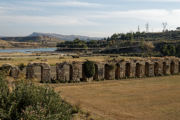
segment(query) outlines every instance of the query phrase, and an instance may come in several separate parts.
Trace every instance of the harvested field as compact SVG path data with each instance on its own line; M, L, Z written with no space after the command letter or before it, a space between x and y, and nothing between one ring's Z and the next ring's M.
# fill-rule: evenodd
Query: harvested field
M108 81L88 83L72 84L60 84L52 85L57 92L61 92L61 94L65 100L73 104L79 105L83 110L89 112L93 118L100 120L158 120L179 120L180 116L180 76L179 75L175 76L160 77L152 78L130 79L115 81Z

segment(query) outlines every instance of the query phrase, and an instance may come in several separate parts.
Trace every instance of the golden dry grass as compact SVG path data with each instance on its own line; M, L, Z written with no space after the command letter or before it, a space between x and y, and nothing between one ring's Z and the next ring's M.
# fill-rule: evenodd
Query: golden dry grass
M31 53L27 54L21 53L0 53L0 58L12 58L7 60L5 59L6 60L1 59L0 61L0 65L4 64L9 63L9 64L18 65L22 63L27 64L31 62L46 62L51 65L55 65L57 63L67 61L65 62L78 61L83 61L87 59L100 61L105 59L103 58L105 57L85 57L73 59L71 56L60 57L62 56L59 54L54 54L54 55L49 53L39 54L33 53L32 55Z
M76 58L72 58L72 56L63 56L63 58L59 52L59 54L55 53L51 54L53 53L0 53L0 58L12 58L8 60L6 60L0 59L0 66L4 64L10 63L8 64L18 65L22 63L24 63L26 65L31 62L46 62L51 65L55 65L57 63L65 62L80 61L84 61L89 60L98 62L110 60L114 59L115 58L112 58L108 56L96 56L84 57ZM118 59L122 58L126 59L129 57L124 57L120 56L117 58L116 59Z
M118 120L180 120L180 76L168 76L166 77L149 78L137 79L131 79L115 81L111 81L97 82L90 83L70 84L63 84L65 85L60 84L52 85L57 92L61 91L61 95L64 99L72 104L79 104L82 109L91 113L96 119L109 120L107 119Z

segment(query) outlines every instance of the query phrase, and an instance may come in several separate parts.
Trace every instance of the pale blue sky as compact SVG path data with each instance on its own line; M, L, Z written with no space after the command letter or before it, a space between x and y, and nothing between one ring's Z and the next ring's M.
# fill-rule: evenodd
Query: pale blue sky
M180 26L180 0L0 0L0 36L24 36L32 33L33 32L58 33L61 34L73 34L93 36L102 37L106 37L111 35L114 33L128 32L133 31L133 32L137 31L138 25L140 26L140 30L143 31L145 30L145 24L149 22L149 31L162 31L162 22L168 22L168 29L174 29L178 26Z

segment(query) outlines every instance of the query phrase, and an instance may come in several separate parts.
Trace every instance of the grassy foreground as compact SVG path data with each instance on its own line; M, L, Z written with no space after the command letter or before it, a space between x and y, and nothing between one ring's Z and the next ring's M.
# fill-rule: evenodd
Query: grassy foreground
M75 108L63 100L61 98L54 90L48 87L38 86L34 85L34 84L23 81L15 82L15 84L11 86L8 85L8 82L3 75L0 75L0 120L71 120L73 116L73 114L78 112Z
M93 116L97 119L102 120L131 120L179 120L180 116L180 76L169 76L165 77L147 78L139 79L135 79L128 80L130 79L119 81L108 81L100 82L86 83L74 84L56 85L52 85L57 92L61 91L61 94L65 100L73 104L79 105L82 109L89 112Z

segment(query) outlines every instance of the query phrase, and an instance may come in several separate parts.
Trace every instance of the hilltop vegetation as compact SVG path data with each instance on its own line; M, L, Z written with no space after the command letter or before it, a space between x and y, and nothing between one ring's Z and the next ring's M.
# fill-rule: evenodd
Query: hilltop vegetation
M91 39L96 40L100 40L101 38L96 37L92 37L76 35L65 35L49 33L37 33L35 32L31 34L31 35L23 37L0 37L0 39L4 42L0 44L0 48L12 48L14 47L19 48L36 47L56 47L57 43L60 43L65 41L69 42L67 41L72 41L77 38L83 41L87 41Z
M104 49L100 52L102 53L115 54L141 56L145 56L143 55L150 56L166 56L174 55L179 56L180 42L180 31L164 31L166 32L154 33L147 33L143 32L129 33L123 34L125 33L116 33L111 36L112 37L105 38L101 40L96 40L84 41L77 39L71 42L67 42L59 43L57 46L57 47L62 48L88 48L99 48Z

